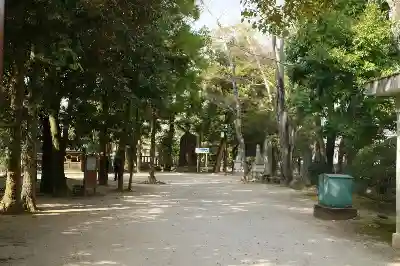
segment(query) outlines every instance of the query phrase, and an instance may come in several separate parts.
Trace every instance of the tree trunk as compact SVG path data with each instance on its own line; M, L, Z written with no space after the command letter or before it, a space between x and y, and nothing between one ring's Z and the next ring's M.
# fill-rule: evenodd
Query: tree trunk
M239 98L239 94L238 89L235 78L236 78L235 67L235 65L233 59L232 59L230 51L226 42L225 41L224 46L229 60L231 71L231 80L234 93L236 108L235 129L236 137L238 141L239 145L238 146L238 150L236 158L236 161L240 161L243 168L243 174L242 179L243 181L247 181L247 168L245 152L245 143L242 132L241 111L241 107Z
M151 137L150 156L150 170L148 180L150 184L156 184L157 182L155 175L155 155L156 141L155 136L156 138L156 125L157 119L156 114L154 108L152 108L151 128Z
M67 182L65 174L64 167L65 148L63 147L60 130L58 119L58 113L53 111L49 116L49 120L51 136L52 140L52 172L54 183L53 192L55 196L65 196L68 192Z
M326 149L326 158L327 166L330 171L333 171L334 161L335 144L336 138L336 133L335 135L334 133L327 136Z
M36 189L37 161L37 152L36 145L38 125L36 107L33 102L28 103L27 111L28 115L26 133L26 149L24 158L24 162L25 170L23 180L21 195L21 199L24 209L29 212L37 212L36 199ZM32 101L30 96L30 101Z
M167 141L166 154L166 164L164 170L167 171L171 171L173 166L173 146L175 131L174 123L175 119L175 115L171 115L169 121L169 128Z
M240 145L236 144L232 149L231 153L232 155L232 159L234 159L230 162L232 163L231 167L232 173L234 170L234 165L235 159L237 156L238 150L238 146Z
M219 173L220 171L221 165L223 158L226 142L225 137L221 138L217 153L217 156L213 171L215 173Z
M118 147L117 155L120 159L121 163L118 174L118 191L123 191L124 187L124 179L125 163L126 151L126 147L128 143L128 134L129 130L131 127L130 118L132 114L131 113L132 103L133 102L129 101L125 104L124 111L124 123L125 123L122 129L122 133L120 139Z
M277 172L278 168L277 163L278 165L278 148L274 146L271 146L271 176L277 176Z
M243 174L242 179L243 181L247 181L247 171L248 171L246 162L245 151L245 144L244 139L242 135L241 128L241 124L240 111L237 111L237 117L235 121L235 127L236 135L238 139L239 144L238 146L238 150L236 160L241 162L243 169ZM237 107L238 109L238 104Z
M117 176L118 176L117 180L118 184L117 190L121 192L123 192L124 188L124 173L126 146L125 137L123 136L122 135L119 141L118 148L116 156L120 159L120 166L118 170Z
M295 162L296 162L296 169L297 167L296 171L300 176L301 174L301 166L302 158L300 157L298 157Z
M344 141L343 137L342 137L339 144L338 157L338 164L337 171L338 173L342 173L344 169L344 164L345 146Z
M135 128L133 132L133 136L132 141L128 148L128 162L129 176L128 187L128 191L132 191L133 172L138 172L137 165L137 152L138 144L140 137L142 129L142 121L141 123L139 108L136 108L135 124Z
M10 97L11 99L11 108L13 115L15 124L11 129L9 149L10 151L7 164L7 171L6 186L4 195L1 201L1 212L9 214L18 213L23 210L20 196L21 188L21 152L22 130L21 126L23 122L23 105L25 89L24 80L24 73L17 69L16 82L12 89Z
M314 162L321 162L323 157L321 154L319 141L316 140L314 143L313 148L314 158Z
M280 139L281 145L281 173L286 184L288 184L292 181L293 177L292 160L292 149L290 145L289 138L289 127L287 119L288 119L288 115L286 111L282 113L281 118L281 135Z
M102 123L99 134L100 157L99 162L99 172L98 177L99 185L102 185L107 186L108 184L108 171L107 167L108 163L107 149L108 139L108 121L106 120L108 115L108 103L107 94L104 94L101 101Z
M227 140L225 140L225 144L223 154L223 170L225 174L227 173L228 161L228 145ZM226 139L226 134L225 137Z
M309 168L312 162L312 150L311 146L307 146L302 152L303 165L300 167L300 171L302 179L305 185L307 186L311 185L311 179L309 175Z
M108 143L107 138L107 134L104 130L104 128L103 127L100 131L99 138L100 153L99 164L99 168L98 177L99 185L107 186L108 184L108 173L107 164L108 160L107 151L107 145Z
M132 186L134 169L134 157L135 149L133 145L129 145L127 149L128 170L129 174L128 189L126 190L130 191L132 190Z
M317 137L315 149L316 154L316 161L319 162L323 163L326 162L326 152L325 143L323 137L321 121L321 117L320 116L316 116L315 120L315 124L317 133L316 139Z
M273 154L272 145L271 145L269 140L267 136L264 141L263 150L264 168L264 175L266 175L271 176L273 171L272 170L272 160Z
M136 169L137 173L140 173L141 169L141 164L142 152L141 154L142 148L142 144L141 133L140 133L136 147Z
M276 82L277 100L276 104L278 128L279 132L280 147L281 163L281 174L285 183L289 184L293 178L292 165L292 149L290 145L290 133L288 113L286 109L285 102L284 74L284 67L283 63L284 59L284 40L281 38L279 39L280 43L278 48L277 43L276 36L273 36L272 41L272 45L275 53L276 65Z
M46 114L41 116L42 130L42 171L41 176L40 189L41 193L49 194L53 194L54 181L52 175L52 143L50 127L49 118Z
M128 191L131 191L132 189L133 174L134 172L138 172L137 165L137 150L138 142L140 138L141 134L141 122L139 108L136 108L135 126L133 134L132 142L128 149L128 156L129 156L128 160L129 166L128 165L129 170L129 174Z

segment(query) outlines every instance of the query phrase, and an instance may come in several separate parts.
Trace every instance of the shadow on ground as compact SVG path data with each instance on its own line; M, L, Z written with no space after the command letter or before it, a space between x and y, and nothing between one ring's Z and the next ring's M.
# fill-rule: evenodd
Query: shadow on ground
M355 239L344 233L336 223L316 220L312 216L312 201L302 198L288 189L272 185L242 184L230 177L209 175L160 176L168 185L134 185L134 192L118 193L114 192L103 196L66 199L40 198L40 205L42 212L31 216L27 215L16 218L11 216L1 217L0 234L0 265L59 266L107 265L148 266L169 265L180 266L237 265L280 266L333 265L367 266L372 265L394 266L394 255L388 246L379 242L367 242L365 238Z
M362 235L380 241L386 242L387 244L391 244L392 235L395 231L396 225L395 208L387 203L384 207L385 211L385 218L378 217L378 214L382 213L382 209L383 205L378 203L374 200L358 195L353 195L353 206L358 209L360 215L358 218L346 221L335 222L341 225L344 230L349 234L355 234ZM299 194L300 198L304 198L301 200L311 200L315 203L317 200L316 191L312 190L300 192Z

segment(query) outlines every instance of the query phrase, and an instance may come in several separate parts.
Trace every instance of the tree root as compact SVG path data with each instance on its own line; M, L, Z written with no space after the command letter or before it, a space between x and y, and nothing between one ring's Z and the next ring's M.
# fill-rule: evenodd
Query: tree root
M22 198L22 206L24 210L30 213L35 213L39 211L39 210L36 205L35 200L33 197L30 197L26 196Z
M1 214L10 215L20 214L24 212L24 209L21 203L22 202L17 201L13 200L15 201L5 201L7 202L1 201L0 204L0 212Z

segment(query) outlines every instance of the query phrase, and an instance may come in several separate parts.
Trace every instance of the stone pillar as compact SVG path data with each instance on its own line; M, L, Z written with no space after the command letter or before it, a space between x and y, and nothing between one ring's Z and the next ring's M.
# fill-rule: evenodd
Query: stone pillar
M400 248L400 96L396 96L395 101L396 110L397 122L396 139L397 137L396 154L396 232L393 234L392 239L392 246L395 248Z
M234 166L233 173L234 175L238 175L243 176L244 170L243 161L241 151L242 150L238 149L238 152L234 162Z
M267 138L265 138L263 149L264 168L264 175L270 176L271 174L272 176L272 155L273 157L272 151L272 147L270 141L267 136Z
M261 152L260 146L258 143L256 146L256 153L254 165L253 167L255 167L255 165L263 165L264 163L264 162ZM257 172L256 177L258 179L259 179L261 175L262 178L262 174L258 173Z

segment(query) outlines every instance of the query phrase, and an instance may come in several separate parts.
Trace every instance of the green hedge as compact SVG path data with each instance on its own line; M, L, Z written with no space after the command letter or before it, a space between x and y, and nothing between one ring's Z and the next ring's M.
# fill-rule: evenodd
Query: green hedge
M353 176L355 178L356 186L356 190L364 190L368 187L374 187L377 193L388 193L382 190L395 190L396 160L396 138L392 138L383 142L364 147L358 152L356 157L353 161L352 164L346 167L346 172Z

